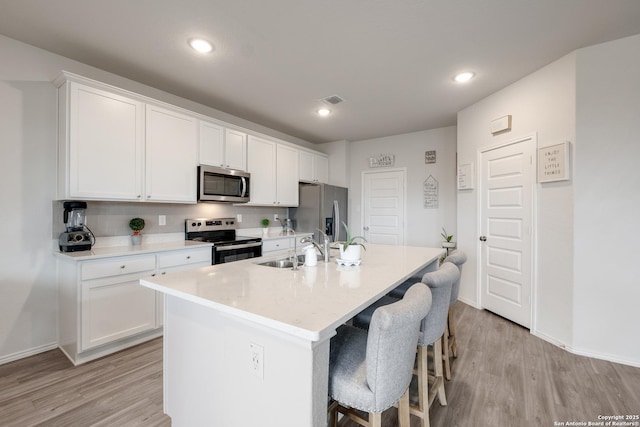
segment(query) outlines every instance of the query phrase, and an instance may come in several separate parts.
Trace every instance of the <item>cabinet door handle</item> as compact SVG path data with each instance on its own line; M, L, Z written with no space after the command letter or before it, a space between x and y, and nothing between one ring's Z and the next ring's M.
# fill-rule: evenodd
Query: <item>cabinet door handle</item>
M156 275L156 273L154 273L150 276L155 277Z
M161 271L161 275L165 275L167 273L163 271L162 273Z
M187 256L186 258L187 260L191 259L191 256Z
M137 197L139 200L142 196L141 195L137 195Z
M126 266L125 265L121 265L120 267L121 269L125 269Z

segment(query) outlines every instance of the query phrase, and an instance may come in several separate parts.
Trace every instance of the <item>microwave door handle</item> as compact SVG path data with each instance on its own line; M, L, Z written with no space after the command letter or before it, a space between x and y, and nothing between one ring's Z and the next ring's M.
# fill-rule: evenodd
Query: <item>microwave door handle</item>
M241 197L245 197L246 195L246 179L245 177L241 177Z

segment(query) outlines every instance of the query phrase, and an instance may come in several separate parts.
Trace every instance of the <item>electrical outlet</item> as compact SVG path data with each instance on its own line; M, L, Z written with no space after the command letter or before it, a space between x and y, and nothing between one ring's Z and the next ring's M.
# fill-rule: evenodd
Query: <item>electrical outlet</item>
M274 217L274 221L278 221L279 219L279 218L278 214L274 214L273 219Z
M237 214L236 217L236 221L237 223L241 223L242 221L242 214Z
M257 344L253 343L249 343L250 370L253 375L261 379L264 379L264 348Z
M166 226L166 215L159 215L158 218L158 225L161 226Z

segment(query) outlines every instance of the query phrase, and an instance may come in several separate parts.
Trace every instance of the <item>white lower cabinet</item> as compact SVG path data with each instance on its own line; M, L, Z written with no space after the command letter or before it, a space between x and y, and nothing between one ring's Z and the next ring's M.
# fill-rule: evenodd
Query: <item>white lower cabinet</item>
M212 251L210 247L195 249L159 253L157 256L157 274L164 275L171 272L182 271L189 269L209 266L211 263ZM164 323L164 294L160 292L156 292L156 326L161 327Z
M117 256L94 260L77 261L60 257L58 261L59 312L58 335L58 345L75 365L83 363L162 335L163 295L139 284L140 278L191 268L211 265L211 247L203 247L137 255Z
M156 328L156 292L152 290L139 285L139 280L145 274L134 274L125 279L121 277L108 279L99 279L82 282L81 323L81 351L87 350Z
M265 255L274 254L278 252L289 251L297 248L299 252L305 244L300 243L300 240L305 237L312 236L312 233L300 233L295 236L291 235L289 236L273 237L263 240L262 252L263 256ZM294 239L298 239L297 245L295 244Z

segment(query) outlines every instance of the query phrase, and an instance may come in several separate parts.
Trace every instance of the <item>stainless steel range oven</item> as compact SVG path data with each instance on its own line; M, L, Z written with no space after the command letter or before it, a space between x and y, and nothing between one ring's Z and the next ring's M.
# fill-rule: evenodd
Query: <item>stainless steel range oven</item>
M237 238L236 235L237 224L235 218L224 218L214 219L200 218L198 219L187 219L185 222L185 239L213 243L212 254L212 264L219 264L262 256L262 238Z

